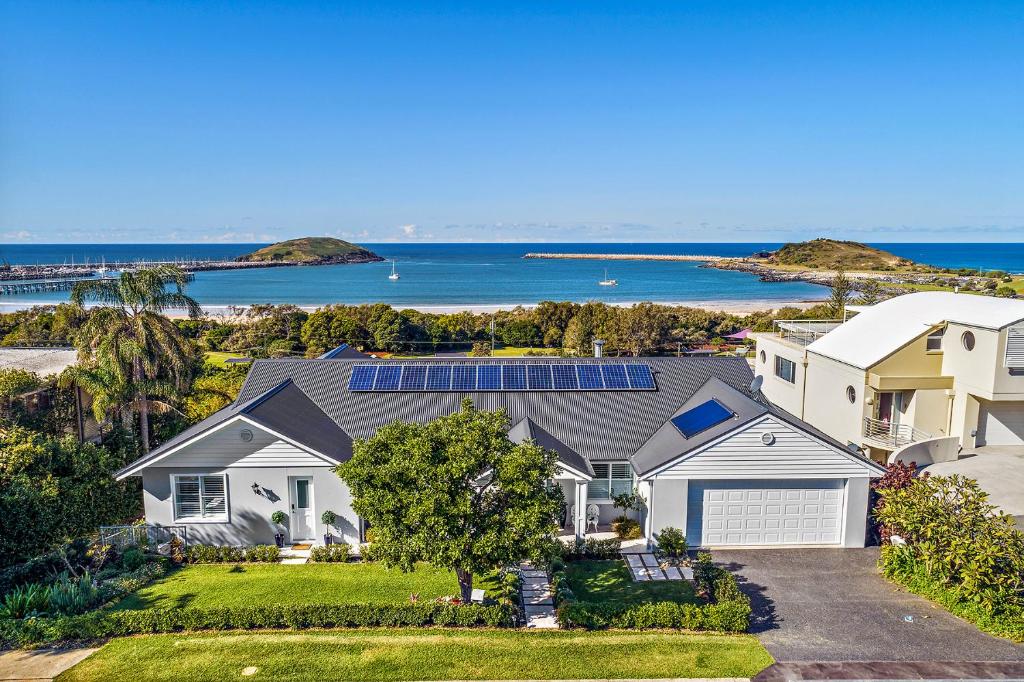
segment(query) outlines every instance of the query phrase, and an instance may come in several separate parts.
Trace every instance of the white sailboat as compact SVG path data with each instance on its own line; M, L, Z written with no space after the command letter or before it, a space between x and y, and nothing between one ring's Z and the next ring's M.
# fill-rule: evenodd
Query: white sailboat
M604 286L617 286L618 283L616 279L610 279L608 276L608 271L606 267L605 272L605 276L603 280L599 281L599 285Z
M400 275L396 272L395 267L395 262L393 259L392 264L392 273L389 275L388 280L395 281L400 279Z

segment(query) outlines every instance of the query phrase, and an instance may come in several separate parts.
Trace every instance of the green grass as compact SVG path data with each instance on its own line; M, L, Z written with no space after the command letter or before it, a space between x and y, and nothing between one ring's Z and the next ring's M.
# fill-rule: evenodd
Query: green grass
M625 605L630 605L662 601L674 601L684 603L701 603L688 581L657 581L638 583L632 580L624 561L620 560L582 560L567 563L566 573L569 586L579 601L601 602Z
M404 573L397 569L387 569L376 563L322 563L294 565L272 564L215 564L187 566L125 597L115 608L126 610L181 607L209 608L268 604L355 603L408 604L411 594L416 593L424 600L458 593L458 582L452 573L421 564L414 572ZM497 587L492 581L482 578L477 586L485 589Z
M62 682L117 680L195 681L237 679L268 680L429 680L752 677L774 661L754 637L747 635L703 635L656 632L578 632L572 631L375 629L301 632L208 633L140 636L115 640L58 678ZM242 678L242 671L251 665L257 669L254 675Z
M208 364L222 368L226 367L225 361L231 358L238 358L245 357L242 353L224 352L209 351L204 354L204 361Z

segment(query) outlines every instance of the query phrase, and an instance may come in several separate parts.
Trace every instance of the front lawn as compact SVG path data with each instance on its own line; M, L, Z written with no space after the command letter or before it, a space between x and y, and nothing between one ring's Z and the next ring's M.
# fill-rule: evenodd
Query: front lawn
M417 593L422 601L442 596L458 594L458 582L452 573L421 563L414 572L404 573L396 569L389 570L376 563L322 563L294 565L270 564L211 564L186 566L128 596L117 605L118 609L129 610L179 607L206 608L279 604L333 604L358 603L403 604L409 602L411 594ZM495 586L485 580L478 581L483 589Z
M696 596L689 581L653 581L640 583L633 581L623 560L582 560L569 562L566 566L566 576L570 588L579 601L608 603L625 606L662 601L669 601L698 604L702 601Z
M117 639L58 678L62 682L77 682L119 679L169 680L213 680L238 679L246 668L256 668L246 680L431 680L752 677L774 661L752 635L704 635L665 633L469 630L418 630L380 629L305 632L208 633L141 636Z

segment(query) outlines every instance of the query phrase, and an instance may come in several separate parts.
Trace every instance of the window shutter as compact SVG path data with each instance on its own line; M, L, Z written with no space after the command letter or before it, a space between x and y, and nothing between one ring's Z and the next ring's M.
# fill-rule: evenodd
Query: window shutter
M1024 368L1024 325L1018 325L1009 328L1007 331L1007 340L1004 361L1004 366L1008 368L1019 369Z
M203 516L208 517L225 516L227 509L226 505L225 482L224 476L219 475L215 476L202 476L202 490Z
M175 481L175 517L178 519L201 518L200 495L200 482L198 476L176 476Z
M632 479L632 473L630 465L627 463L616 463L611 465L612 469L611 474L611 478L616 479Z

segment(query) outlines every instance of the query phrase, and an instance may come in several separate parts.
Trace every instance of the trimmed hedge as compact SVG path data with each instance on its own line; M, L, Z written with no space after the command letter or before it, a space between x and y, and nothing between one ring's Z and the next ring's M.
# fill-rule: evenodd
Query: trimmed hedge
M566 560L587 559L618 559L620 554L621 542L618 538L600 539L588 537L584 539L577 538L569 543L562 543L558 541L561 557Z
M562 576L556 576L555 583L556 600L560 605L557 611L558 624L564 628L602 629L607 628L640 629L676 629L738 633L748 631L752 611L750 599L740 591L735 576L726 570L704 561L711 586L711 603L698 605L666 601L639 605L628 605L575 601Z
M515 609L508 606L458 605L434 603L396 605L354 604L332 605L275 605L205 609L159 609L135 611L99 610L79 616L60 618L29 618L22 621L0 621L0 640L21 646L92 640L113 636L207 630L300 629L383 626L388 627L420 627L432 625L454 627L510 627L515 625Z
M314 563L331 562L343 563L349 560L351 552L351 548L349 544L345 543L336 543L330 545L320 546L316 546L311 549L309 560Z
M245 547L206 545L190 545L187 551L186 559L188 563L273 563L278 561L280 557L280 549L274 545L258 545Z

